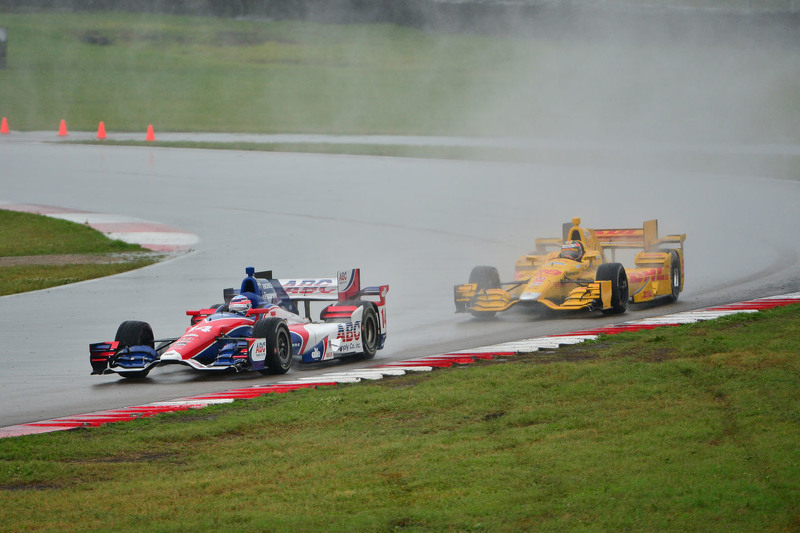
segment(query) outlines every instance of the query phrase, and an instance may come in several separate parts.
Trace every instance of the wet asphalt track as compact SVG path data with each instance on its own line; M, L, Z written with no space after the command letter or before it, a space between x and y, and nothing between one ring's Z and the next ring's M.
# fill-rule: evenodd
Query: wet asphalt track
M151 323L157 337L178 335L189 322L183 311L219 302L223 288L239 285L246 265L273 270L277 277L331 276L340 268L361 267L364 284L390 283L388 346L371 362L349 361L351 367L510 340L570 331L649 316L800 290L799 182L693 174L597 171L593 169L394 158L75 145L1 141L0 146L0 201L50 205L139 217L195 233L202 239L191 253L139 271L53 289L0 298L0 426L162 400L330 371L333 365L292 369L287 376L199 374L180 366L156 369L142 382L89 374L88 343L112 338L120 321L137 318ZM572 216L581 216L586 227L639 226L644 219L659 218L661 233L686 233L686 288L678 303L667 306L633 308L621 318L584 313L545 320L512 311L489 323L453 313L452 286L465 281L473 264L495 264L508 279L516 256L528 251L535 236L555 236Z

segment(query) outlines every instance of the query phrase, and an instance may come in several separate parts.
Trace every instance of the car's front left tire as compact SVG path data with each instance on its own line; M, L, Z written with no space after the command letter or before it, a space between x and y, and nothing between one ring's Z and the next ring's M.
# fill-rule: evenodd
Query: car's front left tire
M626 311L629 297L629 290L627 274L622 264L618 263L603 263L597 270L596 280L601 281L611 281L611 286L612 290L611 297L611 308L601 310L605 314L621 314Z
M258 320L253 326L252 337L257 338L263 338L266 340L267 350L265 361L265 368L258 371L263 374L284 374L290 369L292 360L292 351L291 336L285 321L279 318L271 317Z

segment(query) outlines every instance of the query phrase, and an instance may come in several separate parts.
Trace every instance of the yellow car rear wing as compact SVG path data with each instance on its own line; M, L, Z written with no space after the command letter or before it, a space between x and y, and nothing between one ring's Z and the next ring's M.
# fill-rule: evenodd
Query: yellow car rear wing
M558 249L566 240L581 240L585 241L593 236L599 246L606 248L617 248L640 249L647 251L653 250L663 245L682 249L687 234L668 235L659 239L658 232L658 220L644 221L642 228L614 228L585 230L580 227L580 218L575 217L571 223L563 223L563 238L539 238L535 240L537 254L544 254L549 249Z
M646 251L650 251L664 245L676 245L682 250L686 236L685 234L673 235L669 235L659 238L658 233L658 224L657 220L644 221L642 228L602 229L597 229L593 230L599 244L605 248L629 248L642 249Z

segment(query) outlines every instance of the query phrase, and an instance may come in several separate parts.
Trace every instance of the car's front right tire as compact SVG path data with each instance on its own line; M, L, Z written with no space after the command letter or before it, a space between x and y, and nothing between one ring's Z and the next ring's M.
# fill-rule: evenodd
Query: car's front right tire
M131 320L121 323L115 335L115 341L119 342L121 347L140 346L148 346L154 349L154 335L151 327L147 322ZM142 371L119 373L122 377L129 378L143 378L148 375L150 368Z

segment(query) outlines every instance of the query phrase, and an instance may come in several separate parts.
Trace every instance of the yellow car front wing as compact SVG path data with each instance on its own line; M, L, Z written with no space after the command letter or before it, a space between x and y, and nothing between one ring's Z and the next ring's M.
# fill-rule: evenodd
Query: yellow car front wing
M509 309L520 302L519 297L520 290L515 290L513 295L508 291L502 288L484 289L479 290L476 284L455 285L454 294L457 312L492 313L501 312ZM612 287L610 281L596 281L583 286L577 287L569 292L565 300L559 304L543 298L534 301L551 309L560 311L577 310L586 308L607 310L611 308Z

